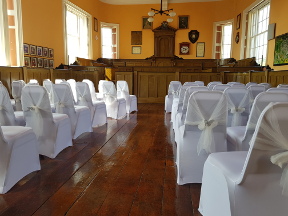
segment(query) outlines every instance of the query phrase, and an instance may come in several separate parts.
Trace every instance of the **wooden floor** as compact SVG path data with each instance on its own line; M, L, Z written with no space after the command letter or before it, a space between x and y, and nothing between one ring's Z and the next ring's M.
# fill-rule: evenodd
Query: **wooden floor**
M0 215L18 216L33 215L41 216L60 215L109 215L113 216L118 215L122 216L129 215L146 215L150 216L171 215L191 216L201 215L197 212L201 184L193 184L178 186L176 182L175 149L173 134L170 125L170 114L165 114L163 104L138 104L139 111L122 120L115 120L109 119L107 125L94 129L93 133L84 134L74 142L74 146L63 150L54 160L46 157L41 158L41 170L25 177L6 194L0 196Z

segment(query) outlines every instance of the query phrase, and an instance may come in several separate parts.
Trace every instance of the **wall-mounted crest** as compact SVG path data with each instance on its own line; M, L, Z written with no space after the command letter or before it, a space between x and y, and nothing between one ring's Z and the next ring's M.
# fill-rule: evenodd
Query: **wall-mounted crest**
M189 40L193 43L197 42L197 41L199 37L199 32L196 30L191 30L188 34L188 36Z

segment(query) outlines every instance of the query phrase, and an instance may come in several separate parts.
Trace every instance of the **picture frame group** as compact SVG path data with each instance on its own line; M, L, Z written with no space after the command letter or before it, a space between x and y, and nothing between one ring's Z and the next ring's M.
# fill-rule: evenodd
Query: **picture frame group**
M24 64L26 67L30 67L49 68L53 68L54 66L54 50L55 49L41 46L38 46L31 44L24 43L23 45L24 57Z

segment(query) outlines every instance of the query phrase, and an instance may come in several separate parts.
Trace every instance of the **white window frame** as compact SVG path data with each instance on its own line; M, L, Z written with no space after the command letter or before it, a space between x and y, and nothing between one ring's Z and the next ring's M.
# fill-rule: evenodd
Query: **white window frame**
M257 0L254 2L248 7L244 10L242 14L243 14L241 23L242 29L241 37L240 38L241 42L240 57L242 59L244 59L246 54L246 57L250 56L250 47L249 49L250 43L249 38L247 38L247 47L245 47L246 33L245 35L246 31L248 36L249 34L249 29L247 31L247 27L249 28L250 24L248 25L247 25L248 21L246 18L248 17L248 13L254 8L258 6L260 4L265 3L263 4L269 3L271 7L271 1L269 0ZM268 54L268 46L267 49L266 58L267 60ZM260 62L256 62L259 63L260 65ZM245 52L246 49L246 53Z
M119 59L119 52L120 54L119 45L119 24L112 23L100 22L100 29L102 29L104 27L112 27L110 28L115 27L116 29L116 59ZM102 32L101 35L101 57L103 56L102 43Z
M63 15L64 31L64 60L67 65L68 63L68 52L67 41L66 22L66 14L67 6L65 5L68 5L86 15L88 20L88 27L87 25L88 31L88 58L91 59L92 59L93 54L92 43L92 17L90 14L68 0L63 0L63 11L64 17Z
M8 15L14 15L15 25L15 32L16 50L16 54L17 66L21 66L24 65L24 61L23 40L22 17L22 11L21 0L13 0L14 10L9 12L7 10L7 2L3 0L4 1L0 1L0 25L2 29L0 37L0 43L2 48L0 57L1 55L0 65L7 66L11 66L10 55L9 36Z
M216 40L216 36L217 26L221 25L225 25L226 24L231 23L232 27L231 38L231 49L230 53L231 52L230 56L232 56L233 46L233 39L234 29L233 31L234 27L234 19L230 19L230 20L221 21L217 22L214 22L213 27L213 43L212 54L213 58L215 58L216 52L216 45L217 47ZM222 42L221 42L220 46L222 47ZM222 41L222 37L221 36L221 41Z

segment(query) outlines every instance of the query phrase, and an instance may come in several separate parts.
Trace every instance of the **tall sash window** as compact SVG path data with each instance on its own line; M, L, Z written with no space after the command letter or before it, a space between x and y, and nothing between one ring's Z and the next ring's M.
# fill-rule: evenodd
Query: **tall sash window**
M65 31L66 29L66 47L67 61L69 64L73 63L76 59L76 57L86 58L87 59L91 58L91 51L90 47L91 41L91 15L77 6L73 4L67 0L65 0L65 11L66 17L65 22L66 26Z

